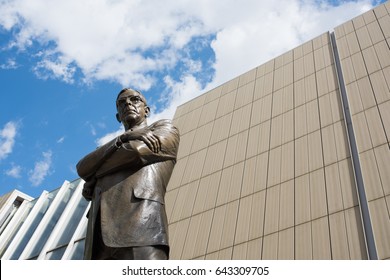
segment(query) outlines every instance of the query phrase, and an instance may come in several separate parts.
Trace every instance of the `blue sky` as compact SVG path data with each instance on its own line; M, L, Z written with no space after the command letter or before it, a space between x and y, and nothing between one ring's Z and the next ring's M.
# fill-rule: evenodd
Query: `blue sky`
M121 128L115 117L115 97L123 87L131 87L143 91L153 112L149 122L162 118L172 118L177 106L222 83L241 74L306 41L315 37L385 1L347 1L287 0L272 1L262 0L196 0L167 0L163 1L115 0L0 0L0 196L16 188L34 197L39 196L43 190L52 190L61 186L64 181L78 178L75 167L80 158L108 139L120 133Z

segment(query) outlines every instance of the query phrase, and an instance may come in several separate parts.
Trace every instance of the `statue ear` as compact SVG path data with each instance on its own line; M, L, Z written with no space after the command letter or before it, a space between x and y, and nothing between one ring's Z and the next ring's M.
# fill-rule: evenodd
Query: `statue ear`
M150 113L150 108L147 106L145 106L145 117L148 117Z
M116 113L116 118L119 123L121 123L121 121L118 113Z

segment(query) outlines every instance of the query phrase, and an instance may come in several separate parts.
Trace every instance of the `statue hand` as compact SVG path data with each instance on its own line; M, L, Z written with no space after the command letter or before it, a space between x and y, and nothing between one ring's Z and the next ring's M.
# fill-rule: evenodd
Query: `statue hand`
M90 181L86 181L84 184L82 192L82 196L88 201L91 201L92 199L94 188L96 183L96 179L94 179Z
M160 140L157 135L154 134L152 129L151 131L148 127L144 127L146 128L138 129L134 131L129 130L124 133L120 138L122 142L126 142L134 140L138 140L144 142L147 146L152 152L157 153L161 150L161 144Z

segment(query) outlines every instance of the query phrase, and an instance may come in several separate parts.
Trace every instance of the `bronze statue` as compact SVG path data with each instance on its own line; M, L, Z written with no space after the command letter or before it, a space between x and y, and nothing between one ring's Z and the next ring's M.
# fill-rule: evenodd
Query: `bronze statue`
M92 200L91 207L88 214L88 224L84 255L84 259L169 259L168 226L164 203L164 199L166 188L174 167L179 144L179 133L176 127L168 120L160 120L148 126L146 119L151 111L144 97L140 92L132 89L123 89L118 95L116 102L117 112L117 120L123 124L125 131L122 135L101 146L80 160L77 166L77 171L80 177L86 181L83 191L83 196L88 200Z

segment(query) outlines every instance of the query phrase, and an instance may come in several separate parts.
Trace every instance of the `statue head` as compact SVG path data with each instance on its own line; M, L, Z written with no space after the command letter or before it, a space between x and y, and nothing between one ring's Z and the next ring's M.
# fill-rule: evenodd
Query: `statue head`
M145 97L138 91L133 89L125 88L119 92L116 101L117 114L116 115L117 120L123 124L126 130L138 126L142 124L146 124L146 119L150 113L150 109L147 105Z

